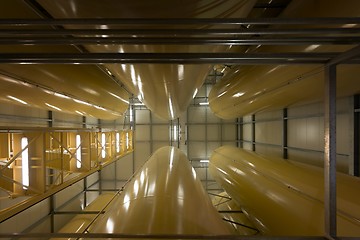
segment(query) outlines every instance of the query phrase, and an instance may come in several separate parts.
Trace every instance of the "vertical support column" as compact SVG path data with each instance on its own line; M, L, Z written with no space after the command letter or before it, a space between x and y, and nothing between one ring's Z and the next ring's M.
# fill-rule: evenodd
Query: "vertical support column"
M240 119L239 117L239 129L240 133L239 140L239 147L242 148L243 148L244 132L243 128L244 124L244 121L242 116Z
M223 119L220 119L220 146L223 146L223 130L224 132L223 128L224 130L223 123Z
M84 115L82 118L82 128L86 128L86 118Z
M353 131L354 133L353 138L354 136L353 142L354 146L353 147L353 153L354 163L353 161L354 167L354 173L353 171L354 176L360 176L360 154L359 150L360 146L360 95L358 94L357 93L354 97L354 122Z
M84 200L84 209L87 205L87 177L85 177L83 182L83 186L84 198L83 196Z
M150 130L150 151L152 155L154 149L153 148L153 124L152 113L149 109L148 112L149 110Z
M170 120L169 125L170 125L169 129L170 127L170 132L169 135L170 133L169 139L170 143L169 144L171 147L173 144L173 120Z
M53 112L52 111L48 111L48 127L53 127Z
M132 121L130 121L130 129L133 130L132 141L133 145L133 149L134 149L137 147L135 146L136 142L135 135L136 125L136 108L134 107L133 100L132 100L129 107L133 110L130 111L130 114L132 114L132 117L129 119L132 119ZM132 151L132 172L134 175L135 171L135 165L136 151Z
M240 146L240 128L239 123L240 125L240 120L238 117L236 120L236 145L238 149Z
M187 156L190 160L189 151L189 109L191 105L190 103L188 107L187 106L186 122L186 138L185 142L187 151Z
M177 139L177 148L180 148L180 121L178 117L177 120L177 124L176 122L177 126L177 133L176 131Z
M55 219L54 215L55 209L55 199L54 195L51 195L49 199L50 203L49 205L50 223L50 232L53 233L54 233L55 229ZM48 111L48 127L51 128L53 127L53 113L52 111ZM51 168L49 168L49 185L53 184L54 182L54 170Z
M324 136L325 140L324 153L324 183L325 188L324 190L325 194L324 198L325 226L325 233L328 238L335 238L337 234L336 229L337 224L336 217L336 65L326 65L325 68L325 83L324 90L325 88L324 109Z
M255 115L253 115L251 116L252 132L252 151L256 151L256 143L255 130L256 128L255 124L256 118L255 120Z
M283 130L282 134L283 156L284 159L288 159L288 148L287 150L288 144L288 110L289 109L285 108L283 110Z

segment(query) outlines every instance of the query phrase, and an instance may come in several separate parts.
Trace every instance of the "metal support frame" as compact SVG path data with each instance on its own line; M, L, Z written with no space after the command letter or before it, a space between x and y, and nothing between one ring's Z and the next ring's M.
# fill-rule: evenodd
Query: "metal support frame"
M55 36L56 37L4 37L0 38L0 45L73 45L96 44L120 44L124 45L128 44L155 45L219 45L286 45L322 44L358 44L360 41L360 37L351 36L343 37L295 37L291 38L287 37L274 37L250 39L246 36L240 39L237 37L163 37L159 38L149 37L85 37L60 38Z
M301 53L297 52L293 53L231 53L227 52L217 53L210 53L205 53L5 53L0 55L0 63L15 64L90 64L121 63L142 63L193 64L229 64L227 65L236 64L258 65L265 64L325 64L338 55L336 52L316 53ZM359 58L343 62L351 64L360 62Z
M244 120L242 116L240 119L239 125L240 123L239 127L240 129L240 133L239 140L240 141L239 145L242 149L243 148L244 134Z
M325 76L324 93L324 138L325 142L324 151L324 188L325 197L324 195L325 229L326 238L333 239L337 237L337 223L336 214L337 210L336 205L336 66L356 57L360 55L360 45L359 45L345 52L330 60L324 67Z
M255 114L254 114L252 115L251 116L251 124L252 132L251 130L252 137L251 141L252 147L252 151L256 151L256 133L255 135L256 127L256 123Z
M360 95L356 94L354 97L354 111L353 115L354 119L354 124L353 128L354 136L353 145L354 143L353 150L353 160L354 168L353 172L354 176L360 176L360 128Z
M311 25L356 24L360 24L360 18L354 17L326 17L322 18L168 18L165 22L163 18L72 18L50 19L0 19L0 26L28 26L32 25L36 26L53 25L53 26L60 25L114 25L201 25L205 24L218 25L270 25L268 24L277 25Z
M285 108L283 110L283 124L282 139L283 157L284 159L288 159L288 125L288 110L289 109Z

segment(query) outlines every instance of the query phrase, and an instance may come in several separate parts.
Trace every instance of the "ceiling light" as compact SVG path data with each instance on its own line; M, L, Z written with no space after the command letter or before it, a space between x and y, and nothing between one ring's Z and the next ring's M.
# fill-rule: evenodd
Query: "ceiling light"
M60 111L61 111L63 110L59 108L50 104L46 103L44 104L47 105L47 106L57 110Z
M29 104L28 103L20 99L13 96L8 95L7 97L11 99L21 103L25 105Z

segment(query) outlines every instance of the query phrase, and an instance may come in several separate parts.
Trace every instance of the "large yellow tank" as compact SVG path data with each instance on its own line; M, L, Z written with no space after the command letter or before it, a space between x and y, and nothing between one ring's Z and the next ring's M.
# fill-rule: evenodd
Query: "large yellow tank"
M215 150L210 159L209 171L228 193L241 207L255 226L265 235L282 236L324 236L324 183L323 169L300 164L277 158L269 158L250 151L230 146L224 146ZM337 179L337 216L338 236L347 236L356 237L360 236L360 195L358 190L360 186L360 179L338 172Z
M219 83L214 86L209 95L209 105L214 114L223 119L229 119L251 114L267 110L273 110L310 102L321 101L323 98L324 86L324 71L321 65L255 65L253 66L236 66L230 69ZM360 17L360 2L355 0L347 0L340 3L335 0L309 0L307 1L292 1L284 11L280 17L293 18L324 17ZM360 86L358 77L360 73L360 69L358 65L339 65L337 68L337 89L338 97L349 96L360 92ZM247 52L257 52L261 53L274 52L343 52L355 46L329 45L313 45L287 46L258 46L249 48ZM356 24L351 25L335 26L345 28L358 27ZM320 26L309 26L315 28ZM304 28L304 26L299 26L299 28Z
M71 65L49 64L29 65L17 64L0 64L0 92L1 90L0 102L10 105L19 105L49 110L56 112L68 113L80 116L89 116L101 119L115 119L121 117L127 109L129 104L129 93L122 87L120 83L115 82L107 72L95 65ZM18 1L6 0L1 2L0 15L2 19L9 18L39 19L41 17L24 1ZM74 46L38 46L0 45L0 52L5 53L77 53L81 52ZM42 27L42 29L51 29L48 27Z
M120 2L116 0L98 1L83 1L79 0L64 1L40 0L39 2L54 18L155 18L159 19L180 18L235 18L246 17L255 3L255 0L240 0L214 1L202 0L198 1L188 0L183 1L179 0L174 1L160 0L153 1L143 0ZM208 64L188 64L184 65L170 64L105 64L111 73L123 82L126 87L160 118L167 119L172 119L176 118L185 111L195 92L200 88L212 67ZM89 52L144 53L185 53L218 52L225 51L229 48L225 46L195 45L120 45L109 44L105 45L84 45ZM193 28L198 29L210 27L208 26L166 26L152 26L136 25L134 26L124 26L124 28L148 29L155 28ZM100 29L112 29L111 25L91 26Z
M135 234L213 234L222 235L232 233L213 206L199 179L184 153L178 149L173 147L162 147L154 153L129 183L121 194L111 205L109 209L102 218L95 222L90 229L90 233L112 233Z

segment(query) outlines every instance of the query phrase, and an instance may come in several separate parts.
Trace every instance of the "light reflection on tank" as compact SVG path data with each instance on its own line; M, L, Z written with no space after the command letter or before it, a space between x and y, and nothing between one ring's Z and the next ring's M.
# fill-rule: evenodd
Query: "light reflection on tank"
M213 206L210 199L186 156L179 149L172 147L162 147L155 152L148 160L141 169L128 184L120 195L111 205L108 211L99 219L94 223L88 232L96 233L149 234L209 234L224 235L231 234L230 229L221 218L219 214Z
M265 235L280 236L324 236L324 208L323 204L324 194L324 180L323 169L278 158L262 156L254 152L230 146L223 146L215 150L210 158L209 169L210 173L222 186L231 197L241 208L260 232ZM355 237L360 236L360 208L359 204L360 195L358 190L360 186L360 179L346 174L337 173L337 226L338 236Z

